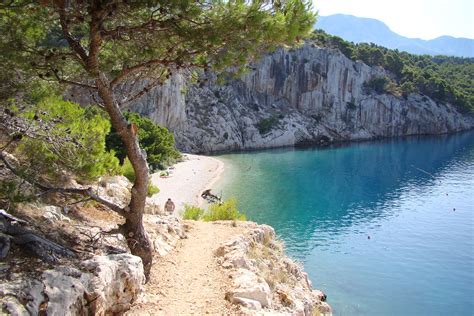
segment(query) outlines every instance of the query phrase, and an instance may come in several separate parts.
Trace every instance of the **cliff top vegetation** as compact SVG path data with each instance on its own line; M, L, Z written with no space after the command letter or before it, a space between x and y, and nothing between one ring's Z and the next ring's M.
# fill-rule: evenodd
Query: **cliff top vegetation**
M466 58L446 56L417 55L387 48L373 44L362 43L356 44L346 41L339 37L330 35L321 30L315 30L311 38L315 45L339 49L347 58L355 61L359 60L370 66L379 66L391 72L394 77L389 79L394 82L401 94L406 95L413 92L425 94L437 101L453 104L464 110L474 112L474 58Z

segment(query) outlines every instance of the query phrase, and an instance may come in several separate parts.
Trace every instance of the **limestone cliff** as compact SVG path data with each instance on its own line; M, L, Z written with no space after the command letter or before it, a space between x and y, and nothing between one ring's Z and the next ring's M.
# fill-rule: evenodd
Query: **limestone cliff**
M357 140L397 136L447 133L474 128L474 117L470 114L463 113L453 105L438 103L426 96L414 94L405 97L367 92L363 84L374 78L392 75L381 68L368 66L363 63L350 60L337 50L317 47L311 44L292 50L281 49L264 57L252 66L252 70L239 79L230 80L219 86L211 74L199 86L187 84L183 76L177 75L164 85L132 106L132 110L145 114L158 123L163 124L175 132L177 145L181 150L189 152L206 152L326 143L334 141Z

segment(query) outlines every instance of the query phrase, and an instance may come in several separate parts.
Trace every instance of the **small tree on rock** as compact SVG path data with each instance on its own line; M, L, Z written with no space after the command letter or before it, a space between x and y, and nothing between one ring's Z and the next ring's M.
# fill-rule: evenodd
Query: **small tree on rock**
M145 272L148 279L152 261L151 245L143 226L142 219L147 191L149 170L145 156L138 143L136 126L127 122L120 109L145 94L154 87L161 84L175 72L184 67L198 67L222 70L228 67L237 68L264 52L283 44L293 45L310 31L315 21L315 16L311 11L311 0L252 1L232 0L228 1L218 0L141 1L135 0L43 0L39 1L13 0L4 2L0 6L0 64L17 67L26 73L34 73L42 79L88 90L98 105L108 113L112 126L120 137L136 175L131 192L131 199L127 207L117 211L126 219L121 229L132 253L142 258ZM138 82L141 88L133 91L124 98L118 98L119 90L125 85L132 87Z

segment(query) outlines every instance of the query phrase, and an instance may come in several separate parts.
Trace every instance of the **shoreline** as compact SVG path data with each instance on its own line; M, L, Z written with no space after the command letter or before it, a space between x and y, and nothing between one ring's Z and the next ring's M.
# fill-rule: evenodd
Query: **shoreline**
M381 136L370 138L363 138L339 140L331 141L324 145L321 145L316 142L302 145L303 144L292 144L272 146L272 145L261 147L242 148L238 149L219 150L206 152L198 152L192 154L194 155L212 157L220 155L235 154L256 153L275 150L311 150L316 149L321 150L338 148L350 146L355 144L359 144L375 142L385 142L401 140L408 140L418 138L444 137L458 134L474 132L474 126L468 129L434 134L416 134L392 136Z
M224 171L225 166L223 161L217 158L203 155L187 154L183 154L184 160L173 165L171 172L169 177L160 177L160 172L152 173L150 181L160 189L160 192L149 198L158 205L163 212L164 204L169 197L174 201L176 207L173 215L180 215L185 204L194 205L200 207L205 207L205 200L199 196L204 190L212 188L220 179Z

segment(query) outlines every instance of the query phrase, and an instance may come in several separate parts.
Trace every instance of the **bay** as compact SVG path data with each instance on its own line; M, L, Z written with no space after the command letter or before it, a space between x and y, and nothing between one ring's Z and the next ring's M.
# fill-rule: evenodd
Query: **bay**
M250 220L271 225L285 244L287 253L294 259L303 263L315 287L324 291L336 315L473 315L474 307L474 131L456 134L431 137L414 137L349 144L322 149L282 149L220 155L226 166L226 171L216 190L226 198L233 197L238 198L238 204Z

